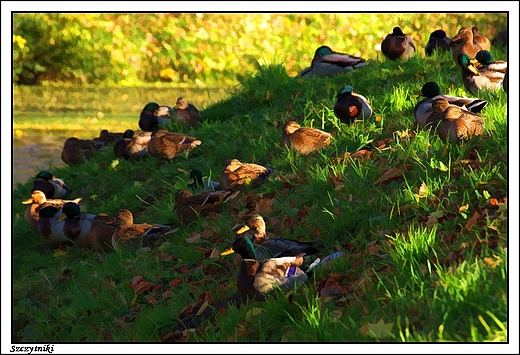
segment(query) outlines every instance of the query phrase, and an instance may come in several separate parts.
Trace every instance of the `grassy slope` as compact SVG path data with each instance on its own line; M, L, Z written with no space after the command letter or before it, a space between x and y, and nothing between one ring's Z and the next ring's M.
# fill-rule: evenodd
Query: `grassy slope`
M283 66L264 67L252 77L245 79L235 95L202 111L206 121L199 129L186 132L201 139L204 143L187 157L179 157L170 164L152 159L135 163L114 160L112 149L104 150L82 166L54 170L73 188L72 197L83 196L87 213L114 213L122 206L134 211L136 222L177 222L172 210L174 193L187 185L187 172L193 165L217 181L225 160L231 157L275 167L276 173L264 186L237 199L219 216L199 220L179 231L157 249L100 254L68 246L65 256L57 256L23 220L24 206L16 202L29 196L30 184L19 186L13 193L13 322L13 341L159 341L166 336L169 341L407 341L453 340L458 341L506 340L507 312L506 286L507 242L506 196L507 188L506 94L501 91L479 95L490 102L484 112L486 134L456 147L422 131L413 132L414 95L426 81L436 80L448 94L467 96L450 53L430 58L413 58L403 63L375 61L355 72L332 78L299 79L288 77ZM178 323L178 314L193 304L195 312L205 300L219 300L234 294L238 260L234 258L210 258L213 249L224 250L234 237L230 229L253 205L265 217L269 229L281 237L321 241L323 256L335 250L344 250L347 254L317 272L316 280L288 299L278 294L268 301L230 310L195 331L180 335L167 334ZM291 118L332 133L335 138L330 148L306 158L279 148L281 124ZM332 112L336 93L343 84L350 84L370 100L375 114L368 120L351 125L340 124ZM135 295L129 285L138 274L155 286L146 292ZM374 183L389 169L409 166L403 178ZM367 159L336 159L346 152L353 153L369 144L373 147ZM394 325L374 337L368 328L379 321ZM337 287L341 295L326 295L322 286ZM288 190L277 173L296 183ZM377 141L393 137L392 141L375 149Z

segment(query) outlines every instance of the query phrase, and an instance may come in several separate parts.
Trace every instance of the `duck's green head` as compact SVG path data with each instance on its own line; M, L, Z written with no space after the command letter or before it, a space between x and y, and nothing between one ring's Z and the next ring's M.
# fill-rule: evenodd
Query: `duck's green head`
M62 215L58 221L60 222L66 218L70 219L75 218L81 216L81 211L79 205L73 202L68 202L63 205L62 210Z
M245 236L239 236L235 238L235 239L231 248L221 253L221 256L230 255L228 254L236 253L240 255L244 259L256 259L255 250L254 245L250 239Z
M197 169L192 169L190 172L189 176L190 178L190 183L187 185L191 188L195 189L199 184L199 186L203 186L203 176L201 171Z
M39 217L42 218L50 218L54 216L59 210L57 207L53 206L47 206L39 211Z
M442 94L440 86L435 82L428 82L423 85L421 92L422 96L424 96L428 98L432 98L434 97Z
M477 53L475 58L479 63L484 64L489 64L493 62L493 58L491 53L489 51L485 50L482 50Z
M160 106L155 102L150 102L144 107L143 111L152 112L150 113L155 113L155 109L156 111Z
M395 36L404 36L404 34L401 29L400 27L394 27L393 30L392 35Z
M352 86L346 85L339 91L337 97L339 97L343 95L350 95L354 92L354 88Z
M316 54L320 56L323 56L328 55L333 53L332 49L330 47L326 46L321 46L316 50Z
M457 57L457 63L463 68L468 70L477 75L479 74L477 69L476 68L473 64L471 59L470 56L464 53L460 53Z
M49 171L42 171L36 175L36 179L37 178L49 181L52 180L53 176Z

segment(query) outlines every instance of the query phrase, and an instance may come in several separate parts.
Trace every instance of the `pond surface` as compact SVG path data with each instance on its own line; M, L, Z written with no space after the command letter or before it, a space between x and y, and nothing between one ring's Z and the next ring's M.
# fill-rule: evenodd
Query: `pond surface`
M13 189L19 183L24 183L42 170L66 166L61 159L61 151L65 140L73 135L82 139L89 139L97 136L102 128L121 132L129 128L130 123L136 130L139 113L146 103L154 101L162 105L174 106L177 96L184 96L200 110L228 96L232 88L183 88L161 87L67 87L15 86L13 92L12 160L13 174ZM95 127L88 127L89 122L96 122L102 116L109 126L104 126L99 123ZM17 129L24 134L14 134Z

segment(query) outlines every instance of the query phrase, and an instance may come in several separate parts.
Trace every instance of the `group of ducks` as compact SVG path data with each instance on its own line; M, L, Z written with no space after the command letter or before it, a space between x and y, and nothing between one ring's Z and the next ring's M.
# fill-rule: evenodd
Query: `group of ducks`
M162 225L145 223L134 224L132 213L126 209L119 210L113 218L105 214L85 214L81 212L81 199L63 200L69 190L63 181L45 170L35 177L30 198L22 203L31 205L26 208L25 219L46 241L59 244L71 242L79 247L109 252L124 244L133 247L152 246L174 232L173 224ZM202 121L199 111L182 96L173 108L150 102L141 111L138 124L142 132L127 130L123 133L111 133L103 129L98 137L91 140L82 140L72 137L65 142L62 153L62 160L70 165L80 164L91 158L96 150L113 144L115 156L128 160L139 160L149 155L159 159L169 161L179 154L190 151L202 143L199 139L177 132L170 132L162 127L175 120L182 127L198 127ZM231 249L222 253L223 257L236 251L242 257L237 284L238 290L245 297L261 300L276 287L288 289L307 280L314 267L320 264L318 258L309 267L304 256L319 253L314 244L281 238L268 238L264 219L259 215L252 215L246 223L236 230L236 236ZM222 170L219 182L204 180L200 171L191 170L189 188L176 191L174 211L180 224L184 226L201 217L220 212L225 204L246 189L257 188L271 175L273 169L258 164L244 163L236 159L229 159ZM416 104L414 111L416 124L427 129L435 129L442 139L455 142L483 132L482 117L478 114L488 102L477 98L466 98L443 95L440 86L434 82L428 82L422 87L421 94L425 98ZM455 59L462 68L463 77L469 91L498 88L485 82L494 82L508 65L505 61L494 62L482 37L475 28L462 28L454 39L448 39L442 30L433 31L425 51L429 56L436 50L452 50ZM284 124L280 142L281 147L292 148L302 155L307 155L329 146L332 140L332 134L310 127L304 127L292 120ZM300 76L326 76L359 69L367 63L364 59L333 51L326 45L317 49L310 68L301 71ZM354 91L352 86L346 85L338 91L333 111L340 121L346 124L371 117L372 109L367 99ZM411 38L397 27L382 41L381 50L389 60L406 60L414 54L415 46ZM324 260L340 255L334 254Z

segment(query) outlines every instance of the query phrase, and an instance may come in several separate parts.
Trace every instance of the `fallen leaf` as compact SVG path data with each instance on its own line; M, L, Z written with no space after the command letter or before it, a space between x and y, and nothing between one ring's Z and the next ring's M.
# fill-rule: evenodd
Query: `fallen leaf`
M141 281L133 290L136 295L139 294L146 292L154 286L155 286L153 283L145 281Z
M192 243L200 239L201 235L199 234L195 234L195 235L189 238L185 238L186 242L191 243Z
M361 326L360 330L363 336L370 336L374 337L374 336L378 339L382 339L391 335L392 334L391 330L394 324L395 323L385 323L382 318L378 322L373 324L368 322Z
M385 172L374 184L378 184L389 180L397 178L402 177L403 173L412 169L412 164L407 164L403 166L396 168L392 168Z
M183 280L179 278L172 280L169 282L169 284L171 287L175 287L183 282Z
M469 204L465 204L465 205L459 207L459 213L461 213L466 212L469 208Z
M466 229L469 229L476 224L480 216L478 212L475 212L472 217L468 220L465 226Z
M144 280L144 277L141 275L137 275L139 276L135 276L132 281L129 285L132 290L143 280Z
M53 256L54 258L66 255L67 253L67 251L63 250L56 250L53 254Z
M485 257L484 260L487 265L492 269L493 269L497 266L502 262L502 259L500 257L494 256L492 257Z
M374 154L374 152L367 149L361 149L351 154L350 157L353 159L359 159L362 161L364 161L372 158Z
M425 197L427 194L428 190L427 185L423 182L419 188L418 191L418 196L421 197Z
M209 257L209 258L214 259L218 259L220 257L220 253L218 249L217 248L213 248L213 249Z
M437 210L435 211L430 213L428 219L429 220L425 223L429 226L432 226L436 224L437 224L439 218L443 217L444 215L442 211L441 210Z
M209 303L208 301L205 301L199 309L197 313L196 312L196 316L198 316L203 313L204 310L208 307Z

